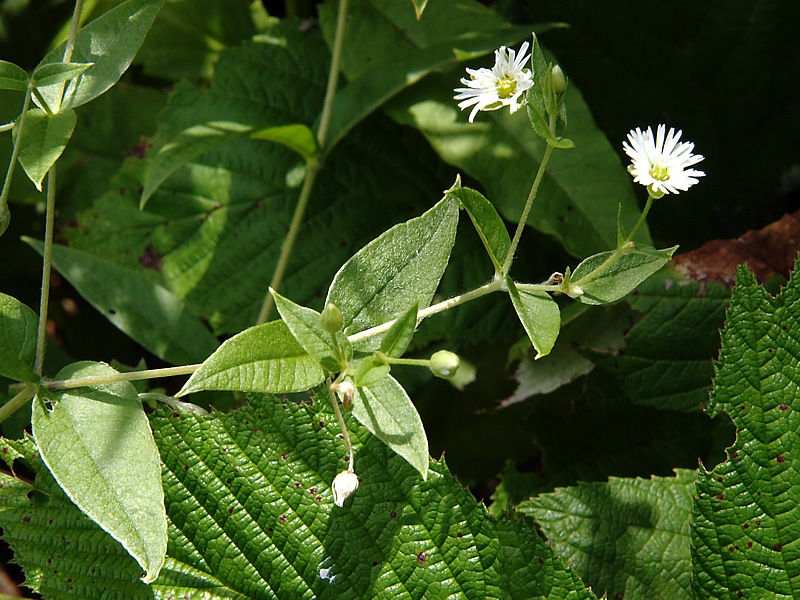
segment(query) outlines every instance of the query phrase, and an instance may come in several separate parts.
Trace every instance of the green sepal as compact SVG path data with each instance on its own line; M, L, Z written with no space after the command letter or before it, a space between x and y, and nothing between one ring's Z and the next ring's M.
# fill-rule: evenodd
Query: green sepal
M178 397L191 393L206 390L246 391L272 393L288 393L306 391L323 382L325 374L318 361L303 348L283 321L274 321L247 329L227 340L199 367L176 395Z
M501 272L505 260L511 245L511 240L504 222L491 202L478 191L465 187L461 187L459 178L452 189L448 191L448 195L457 199L459 203L467 212L497 272Z
M668 262L679 246L660 250L647 246L636 246L625 250L613 264L604 267L607 260L613 256L614 251L600 253L587 258L578 265L572 274L569 287L575 290L578 286L583 293L577 293L573 296L585 304L597 305L616 301L624 297ZM596 277L592 277L593 273L602 267L603 270ZM591 278L584 282L585 278Z
M338 352L333 343L331 334L322 327L321 314L312 309L299 305L271 290L278 311L287 327L298 342L320 365L326 371L330 373L336 373L345 369L348 361L352 358L352 347L350 343L340 330L335 333L336 342L343 355L337 358Z
M519 290L514 282L508 277L507 282L509 295L515 310L531 342L537 353L535 358L538 359L549 354L553 347L560 331L561 321L559 306L548 293L543 291L535 291Z
M387 356L395 358L401 357L405 352L409 345L413 337L417 325L418 303L414 302L411 307L397 318L381 340L380 351Z

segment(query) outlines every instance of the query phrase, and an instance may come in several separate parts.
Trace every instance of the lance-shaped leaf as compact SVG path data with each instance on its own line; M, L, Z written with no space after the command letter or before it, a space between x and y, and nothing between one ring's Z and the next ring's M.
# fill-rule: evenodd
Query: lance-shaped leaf
M309 354L297 341L283 321L274 321L261 325L252 327L227 340L193 374L176 396L180 396L203 390L251 391L273 393L288 393L308 390L322 382L325 375L317 360Z
M38 323L38 316L29 307L10 296L0 293L0 376L6 377L19 381L33 382L39 379L33 368L35 354Z
M164 0L128 0L107 12L80 29L76 38L72 61L80 63L93 63L92 67L88 69L77 79L73 79L65 88L61 83L40 88L40 92L49 108L74 108L92 100L113 86L128 68L162 5ZM64 62L65 43L50 51L40 63L37 70L49 64Z
M347 414L345 418L353 441L360 486L342 508L334 505L330 485L337 473L346 468L348 457L336 418L325 399L319 397L313 406L255 396L248 407L229 413L218 412L202 416L165 409L153 413L151 422L162 457L170 539L169 555L159 578L147 587L137 580L141 568L67 500L39 460L31 440L0 440L0 460L10 464L23 457L35 475L34 483L0 470L0 528L26 573L26 582L47 598L196 598L239 600L270 598L307 598L334 599L452 597L481 598L580 600L595 598L526 520L507 515L494 518L448 470L443 460L432 461L427 481ZM48 503L30 501L41 492L47 495Z
M124 547L145 571L144 582L151 582L156 579L163 564L167 548L167 527L159 455L147 420L132 383L123 381L86 387L34 398L32 412L32 431L43 461L67 496L85 513ZM84 362L68 366L56 375L56 379L116 375L116 371L106 364ZM49 411L45 404L53 404Z
M32 79L35 86L40 87L44 87L57 84L75 78L92 66L92 63L72 63L56 62L39 65L33 72Z
M15 64L4 60L0 60L0 89L4 89L20 91L26 91L28 83L28 75L22 68Z
M800 455L800 397L797 393L797 383L800 379L800 272L797 263L788 284L777 297L770 296L745 267L740 266L721 338L722 345L708 407L709 416L728 413L737 428L735 442L727 451L727 459L710 471L699 469L692 535L695 597L726 598L791 598L800 596Z
M285 324L294 337L305 350L312 357L328 372L335 373L343 370L346 364L340 364L330 333L324 329L321 323L320 313L312 309L299 305L271 290L277 308ZM352 357L352 348L348 339L338 330L335 334L339 348L343 354L342 358L346 361Z
M458 187L450 190L448 194L456 198L467 212L480 238L484 245L497 272L501 272L503 264L509 251L511 243L505 224L493 205L485 196L473 189L462 187L457 183Z
M372 385L358 388L353 401L353 416L371 432L396 453L401 456L422 475L423 479L427 478L429 463L428 442L420 416L403 387L391 375L387 375Z
M27 112L24 124L24 131L20 132L15 127L14 135L22 135L18 159L25 172L40 192L41 184L44 177L55 162L63 152L73 132L77 119L75 112L70 109L66 109L49 116L43 109L32 109Z
M551 541L557 553L586 580L591 580L595 593L606 593L608 598L624 598L628 600L669 600L692 597L690 536L692 503L696 474L694 470L676 469L675 477L629 478L609 478L609 482L581 483L576 487L561 488L523 502L518 507L519 511L534 518Z
M575 147L571 140L559 137L563 132L566 126L566 115L564 107L556 116L552 130L550 124L550 116L547 110L547 103L545 97L544 79L548 71L548 64L544 57L538 39L534 37L531 60L533 76L536 83L527 93L527 110L530 121L536 133L549 144L557 148L567 149Z
M666 264L678 247L660 250L650 247L638 245L627 250L613 262L608 261L615 255L612 251L600 253L587 258L577 266L570 279L572 285L580 287L583 293L578 299L584 303L594 305L613 302L622 298Z
M519 290L510 277L507 281L509 295L515 310L532 344L537 352L536 359L540 358L550 353L559 334L561 322L559 306L548 293L543 291L535 291Z
M390 357L401 357L405 352L413 336L417 323L418 307L418 303L414 302L410 308L396 319L390 328L384 335L381 340L380 351Z
M151 281L138 272L118 266L98 256L68 247L54 244L52 248L52 260L55 267L91 304L121 330L159 357L177 364L200 361L209 356L218 346L218 342L196 317L187 310L183 301L167 289ZM41 253L43 249L43 243L25 238L28 243Z
M343 312L346 334L352 334L392 320L401 312L397 308L408 306L416 302L421 309L430 304L448 261L454 243L458 219L458 208L455 201L446 196L432 208L421 216L397 225L366 245L344 264L337 273L330 287L326 304L332 302ZM378 347L376 342L366 347Z

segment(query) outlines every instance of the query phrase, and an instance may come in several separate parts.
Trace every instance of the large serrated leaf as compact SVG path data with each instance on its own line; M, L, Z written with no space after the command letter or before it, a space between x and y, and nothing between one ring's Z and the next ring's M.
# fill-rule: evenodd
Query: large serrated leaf
M346 333L353 334L392 320L406 307L417 301L419 308L425 308L430 304L448 261L454 243L458 219L458 208L455 200L445 197L426 213L390 229L368 244L343 265L334 278L329 290L326 303L334 303L343 313Z
M38 324L38 316L29 307L10 296L0 293L0 376L6 377L19 381L33 382L39 379L33 368L36 348L36 340Z
M167 527L159 457L148 422L132 383L121 381L55 393L46 397L39 395L33 400L32 431L42 459L62 489L77 506L124 547L145 571L144 582L151 582L156 579L163 564L167 548ZM115 375L116 371L107 365L96 363L78 363L64 368L56 375L57 379ZM46 407L45 403L52 403L52 411Z
M351 418L346 417L355 448L355 467L362 483L343 509L335 506L329 485L337 473L347 467L346 445L338 438L339 426L326 400L317 408L257 396L251 406L230 414L188 415L161 409L150 418L162 456L170 531L169 555L159 578L149 586L136 582L137 566L65 498L36 457L32 443L0 440L0 458L24 456L37 475L34 485L0 472L0 525L35 589L52 598L198 598L219 599L312 598L344 600L447 597L533 599L590 599L594 597L525 520L508 517L494 518L449 472L443 461L432 461L428 481ZM48 504L32 504L26 496L36 488L51 495ZM70 523L73 528L62 538L46 534L52 526Z
M113 323L128 335L159 357L177 364L197 362L207 358L217 347L217 341L200 322L187 311L182 301L163 287L153 283L139 273L120 267L97 256L68 247L54 244L52 248L52 261L56 269L69 280L84 297ZM27 242L41 253L43 245L39 242L25 238Z
M575 487L558 489L523 502L517 510L532 517L539 523L559 554L587 581L591 581L595 593L606 593L608 598L624 598L628 600L675 600L691 597L690 521L696 471L676 469L675 477L653 477L649 479L626 479L613 477L606 483L582 483Z
M274 321L262 325L251 327L226 341L194 373L179 392L179 396L203 390L249 391L271 393L287 393L305 391L324 381L325 375L317 360L306 352L282 321Z
M116 83L129 66L165 0L127 0L80 29L76 38L72 61L94 64L80 76L65 87L60 84L39 88L39 91L49 107L55 111L57 107L74 108L90 101L105 92ZM63 62L65 43L50 51L37 67L37 71L48 64Z
M800 598L800 562L796 550L800 540L800 459L795 450L800 447L797 384L800 374L800 271L797 264L788 284L777 297L770 296L744 267L740 267L732 294L708 409L710 416L728 413L737 427L736 441L727 451L727 459L711 471L699 470L692 536L695 590L698 597L723 598Z

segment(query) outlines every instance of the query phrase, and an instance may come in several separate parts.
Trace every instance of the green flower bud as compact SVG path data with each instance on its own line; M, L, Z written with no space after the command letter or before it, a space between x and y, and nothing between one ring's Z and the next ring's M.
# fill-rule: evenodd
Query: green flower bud
M340 310L332 303L328 303L323 310L321 314L321 321L322 327L329 333L334 334L343 329L343 316Z
M435 376L442 378L449 378L453 377L459 368L460 362L459 356L450 351L442 350L433 354L430 360L430 369Z
M559 95L564 93L567 88L567 83L566 78L562 70L559 65L555 65L552 69L552 88L555 93Z

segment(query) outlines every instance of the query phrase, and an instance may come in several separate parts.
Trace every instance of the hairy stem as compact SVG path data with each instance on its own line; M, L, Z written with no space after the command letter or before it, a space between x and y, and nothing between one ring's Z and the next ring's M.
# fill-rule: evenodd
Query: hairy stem
M263 324L268 320L274 305L274 299L269 289L278 291L286 271L311 195L317 174L322 166L321 159L315 158L308 162L306 175L287 235L283 243L281 251L274 273L257 319L256 324ZM336 30L332 51L332 56L326 91L316 136L323 156L335 97L341 60L348 0L340 0L338 11Z
M26 92L22 110L18 122L17 134L14 142L7 172L3 187L0 193L0 211L4 210L7 205L10 192L12 179L16 162L18 157L21 146L21 140L24 133L24 126L31 99L33 88L30 83Z
M36 388L34 384L28 384L18 393L5 404L0 407L0 424L14 413L28 403L35 394Z
M329 389L328 393L344 438L348 447L349 457L349 465L348 470L353 472L354 460L354 455L352 443L340 409L338 400L335 392Z
M61 390L100 385L122 381L133 381L150 379L173 376L191 375L202 365L198 364L147 370L103 376L93 376L63 380L45 382L41 385L49 390Z
M38 375L42 374L47 342L47 322L50 286L50 279L52 260L52 252L55 212L56 176L56 165L54 164L48 172L46 187L46 211L45 234L43 253L42 280L36 350L34 365L34 370Z

